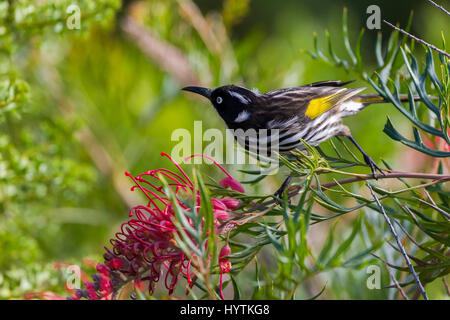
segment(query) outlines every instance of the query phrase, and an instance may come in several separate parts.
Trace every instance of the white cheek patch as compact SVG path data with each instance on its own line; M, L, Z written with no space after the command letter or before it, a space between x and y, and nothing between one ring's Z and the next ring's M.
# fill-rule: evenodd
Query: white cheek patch
M251 114L247 111L245 110L241 112L240 112L234 121L236 123L240 123L245 121L248 120Z
M240 94L232 91L231 90L230 95L238 99L241 103L245 104L249 104L250 102L249 100Z

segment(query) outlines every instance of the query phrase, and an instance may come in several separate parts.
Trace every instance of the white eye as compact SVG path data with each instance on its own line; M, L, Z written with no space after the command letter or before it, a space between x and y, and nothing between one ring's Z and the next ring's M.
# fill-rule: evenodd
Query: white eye
M223 102L223 98L219 96L219 97L216 98L216 100L217 104L221 104Z

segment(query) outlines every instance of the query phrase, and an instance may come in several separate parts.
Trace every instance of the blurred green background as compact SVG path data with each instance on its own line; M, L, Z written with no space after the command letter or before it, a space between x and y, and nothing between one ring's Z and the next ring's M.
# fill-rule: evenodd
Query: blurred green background
M130 192L131 183L124 175L124 170L136 174L147 170L170 165L159 153L169 153L177 141L171 141L171 133L180 127L192 130L194 120L202 120L204 129L225 127L208 103L179 91L183 85L201 83L208 87L234 83L265 91L317 81L357 79L356 75L312 59L300 49L312 50L312 34L317 31L321 45L325 47L325 29L329 30L337 53L344 54L341 29L343 6L348 8L350 35L354 42L367 19L366 8L373 4L379 5L383 19L406 26L410 10L415 10L411 32L439 45L441 32L450 30L447 17L423 0L411 1L323 1L200 0L196 1L150 0L145 1L99 1L79 1L81 12L81 30L68 30L64 22L68 1L0 1L2 51L0 57L2 74L27 83L27 99L12 104L0 114L0 299L20 298L28 291L46 291L63 292L64 274L54 268L54 262L82 264L84 258L100 259L105 245L127 218L130 206L140 201L139 195ZM388 114L401 129L410 127L391 104L370 107L358 115L345 121L351 128L355 138L377 162L385 158L394 168L428 170L430 165L424 156L390 140L382 131ZM389 293L369 290L359 284L365 272L332 276L324 298L387 298ZM362 49L367 71L376 63L373 51L377 30L366 30ZM258 185L256 191L249 187L250 192L270 193L275 190L284 176L275 176ZM14 25L8 18L8 3L16 3L26 23ZM322 243L328 226L311 228L312 245ZM270 269L271 250L263 252L261 258ZM238 179L246 179L235 168L231 168ZM219 173L204 166L204 171L214 176ZM390 29L382 24L382 33L389 35ZM368 86L359 80L351 86Z

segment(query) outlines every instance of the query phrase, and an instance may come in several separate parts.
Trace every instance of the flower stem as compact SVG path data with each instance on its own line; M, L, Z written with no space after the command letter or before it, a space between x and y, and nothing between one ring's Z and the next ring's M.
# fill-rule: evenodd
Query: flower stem
M366 183L371 193L383 215L390 229L390 230L393 235L408 266L416 282L420 292L425 300L428 300L428 298L424 288L413 266L412 265L407 253L406 252L396 232L396 231L389 218L380 202L376 196L372 188L369 183Z

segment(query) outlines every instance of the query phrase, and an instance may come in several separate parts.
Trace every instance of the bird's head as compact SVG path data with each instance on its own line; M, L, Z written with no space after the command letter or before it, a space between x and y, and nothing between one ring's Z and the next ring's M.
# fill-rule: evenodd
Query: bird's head
M219 114L229 126L233 123L240 123L245 121L248 119L255 104L258 94L243 87L232 85L227 85L212 89L204 88L203 87L189 86L182 89L183 90L193 92L201 95L209 99Z

